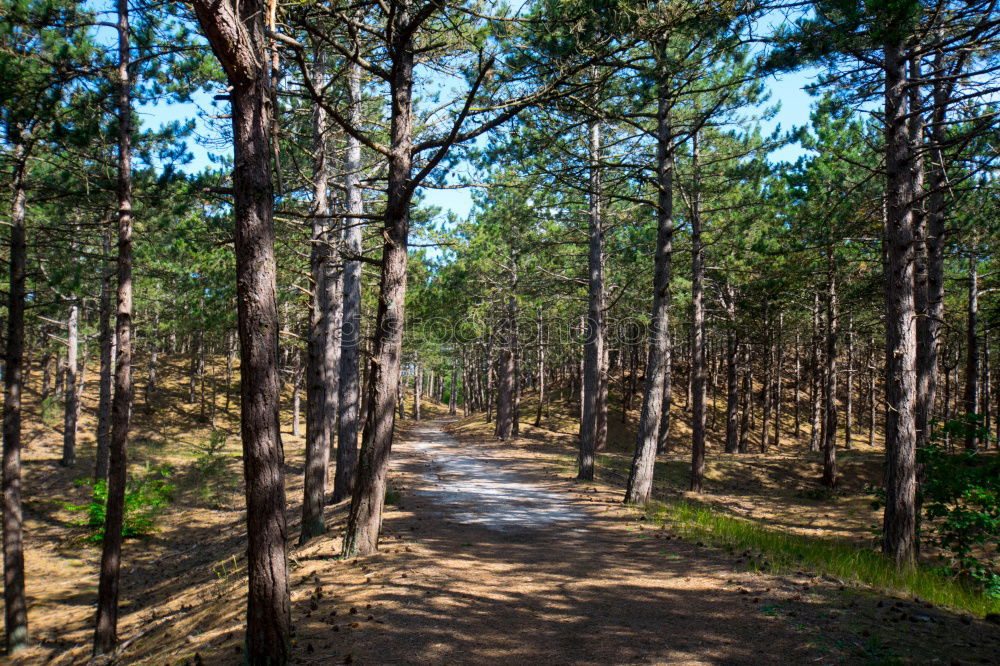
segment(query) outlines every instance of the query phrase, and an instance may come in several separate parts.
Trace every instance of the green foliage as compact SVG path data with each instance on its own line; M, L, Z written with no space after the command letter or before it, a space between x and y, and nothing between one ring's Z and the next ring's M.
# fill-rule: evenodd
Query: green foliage
M233 479L229 472L229 464L232 458L224 454L224 449L229 435L225 430L213 429L205 442L194 446L197 453L195 465L198 472L199 480L197 491L201 499L212 506L220 506L223 502L224 497L234 491Z
M62 402L56 394L52 393L41 401L40 416L41 420L47 427L54 427L62 422Z
M1000 599L984 594L981 589L964 580L943 575L940 571L924 567L898 569L892 560L875 551L845 542L789 534L769 529L754 522L726 515L707 507L684 502L666 504L651 504L649 517L655 521L669 523L674 531L685 538L704 540L734 552L742 551L751 566L778 573L804 569L873 588L880 591L910 597L915 596L934 604L963 610L980 615L1000 612Z
M172 471L170 464L151 466L147 464L142 472L128 479L126 486L124 519L122 533L123 538L134 538L149 534L155 530L155 520L172 499L174 487L169 481ZM107 480L95 481L87 479L77 481L77 485L88 486L92 488L92 498L88 504L80 505L67 504L66 508L76 512L83 512L86 517L75 524L91 529L92 533L86 540L95 543L103 542L104 535L108 489Z
M984 456L974 451L953 452L948 443L971 435L984 440L989 434L978 415L967 415L962 418L935 425L932 442L917 451L917 461L921 471L921 482L918 488L918 506L922 507L918 520L918 538L943 550L942 558L948 561L941 572L972 583L991 596L1000 598L1000 576L997 572L997 557L1000 550L1000 457ZM881 486L868 489L876 496L873 508L884 508L886 492Z
M997 557L1000 552L1000 457L982 455L974 451L949 452L941 442L936 441L918 451L918 463L923 466L922 505L925 521L927 540L948 553L947 572L974 581L992 595L1000 597L1000 576L997 572ZM944 425L943 433L955 437L964 437L970 428L982 429L976 421L952 421Z

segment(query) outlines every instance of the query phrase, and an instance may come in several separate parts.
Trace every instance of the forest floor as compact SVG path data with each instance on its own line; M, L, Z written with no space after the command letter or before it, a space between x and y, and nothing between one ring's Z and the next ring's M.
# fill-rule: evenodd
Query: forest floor
M451 421L439 404L425 403L425 422L403 421L394 451L381 548L376 556L349 561L337 560L347 502L327 508L328 535L289 550L294 628L293 663L314 663L594 663L994 663L1000 647L1000 627L911 599L898 599L801 572L780 576L756 571L736 555L686 540L621 503L620 461L628 457L615 442L601 458L598 481L583 483L573 480L574 443L566 427L546 422L547 429L522 424L522 438L500 446L480 415ZM227 417L220 409L215 427L230 435L210 466L204 464L211 425L198 420L198 405L187 405L182 365L164 367L164 393L149 411L137 405L131 469L171 462L177 490L152 536L126 541L122 574L121 664L237 664L241 662L245 588L245 531L234 408ZM32 418L25 457L26 532L29 614L34 645L17 663L84 664L89 656L100 549L85 542L79 515L65 507L87 501L87 489L72 482L91 473L93 445L86 401L78 466L66 470L57 464L61 443L57 430ZM729 500L763 483L751 503L754 517L770 515L792 498L800 500L781 529L814 529L827 513L833 534L852 508L854 472L836 498L809 497L811 461L790 451L785 463L760 455L747 457L749 473L740 475L719 455L710 471L710 500L728 507ZM304 442L284 423L290 543L297 540ZM670 455L661 462L658 494L672 483L674 461ZM867 514L843 529L850 538L863 538ZM781 481L764 482L776 470L787 475Z

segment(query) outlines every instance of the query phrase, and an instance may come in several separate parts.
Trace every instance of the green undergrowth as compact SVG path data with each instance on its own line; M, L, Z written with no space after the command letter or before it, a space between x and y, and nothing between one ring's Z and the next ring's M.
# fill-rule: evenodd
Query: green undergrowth
M647 518L660 524L669 524L673 531L685 539L702 540L731 551L747 553L753 567L775 573L803 570L854 584L870 587L881 592L908 597L917 597L926 602L981 616L1000 612L1000 599L988 596L969 585L923 566L898 570L890 559L875 551L844 542L784 533L769 529L755 522L726 515L710 508L684 501L668 503L652 502L647 509Z

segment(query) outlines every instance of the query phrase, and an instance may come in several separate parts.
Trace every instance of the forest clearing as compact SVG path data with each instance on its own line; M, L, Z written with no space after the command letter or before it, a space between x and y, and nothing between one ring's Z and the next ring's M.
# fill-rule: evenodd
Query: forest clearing
M997 370L1000 278L992 240L1000 231L1000 9L993 0L805 0L794 3L666 0L383 0L282 2L278 0L0 0L0 180L9 196L2 221L2 524L6 660L19 664L527 664L996 663L1000 654L1000 374Z

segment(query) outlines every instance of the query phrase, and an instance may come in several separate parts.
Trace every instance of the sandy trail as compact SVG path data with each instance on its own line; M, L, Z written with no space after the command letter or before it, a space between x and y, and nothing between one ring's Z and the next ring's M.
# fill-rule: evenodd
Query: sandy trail
M424 513L451 519L460 524L480 526L492 530L510 533L521 533L554 527L576 527L579 533L587 521L587 514L567 499L566 495L548 490L536 483L527 481L499 458L482 451L467 451L460 455L454 455L458 442L440 427L440 423L431 423L410 431L408 448L428 463L420 475L424 483L412 490L430 508Z
M457 441L443 430L447 422L436 421L413 428L394 447L391 481L401 493L403 506L387 508L381 554L357 563L366 582L364 595L377 627L360 624L349 642L353 663L472 664L649 664L864 663L849 650L831 647L855 638L825 615L850 603L834 585L814 581L807 596L801 592L802 581L782 580L734 567L733 558L674 538L666 531L637 525L634 511L621 507L619 494L597 484L580 484L547 462L516 448ZM317 642L325 635L316 625Z

